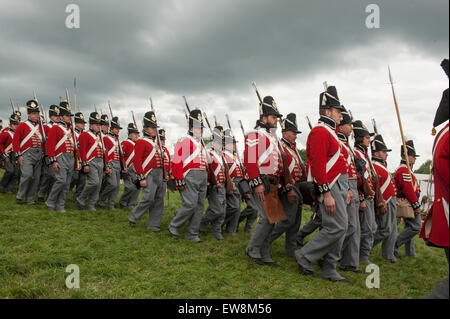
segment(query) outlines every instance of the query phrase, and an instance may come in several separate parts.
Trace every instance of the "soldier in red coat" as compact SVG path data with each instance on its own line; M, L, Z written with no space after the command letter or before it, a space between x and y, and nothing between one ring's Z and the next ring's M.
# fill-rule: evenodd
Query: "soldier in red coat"
M408 140L406 143L408 160L411 166L409 171L405 158L403 147L401 145L401 155L402 159L400 165L396 170L394 174L394 180L397 191L397 196L400 200L404 200L408 201L414 211L414 218L404 218L404 229L397 237L394 249L394 256L399 257L398 250L400 246L405 245L405 255L416 258L417 257L414 246L414 238L420 231L421 227L420 204L419 200L420 196L420 189L418 181L412 172L416 159L419 155L415 151L413 140Z
M107 163L111 173L107 175L102 186L102 190L101 190L98 204L100 208L106 208L111 211L115 211L115 201L119 192L120 186L120 181L121 173L127 174L127 170L125 167L123 172L121 172L121 163L119 143L119 133L122 128L118 117L113 117L110 122L110 129L108 134L103 136L103 144L105 148Z
M59 115L61 119L59 123L55 123L50 130L49 133L46 145L47 154L52 168L54 172L55 180L45 204L50 209L59 212L65 212L65 205L67 194L69 190L75 163L74 150L76 140L72 134L71 119L72 114L68 103L64 101L59 104Z
M107 158L105 157L103 145L100 134L101 119L97 112L92 112L89 117L89 130L82 133L79 139L79 152L81 160L81 166L84 173L87 174L87 182L85 187L82 192L75 201L79 209L85 209L85 200L89 197L86 207L87 210L96 212L95 205L98 199L104 173L110 174L110 168L106 166L107 164Z
M0 134L0 161L4 161L5 172L0 183L0 193L4 193L11 194L17 183L19 175L19 166L16 158L13 151L13 144L12 144L14 133L20 123L19 115L15 114L11 114L9 121L9 126L4 129Z
M387 168L387 158L390 151L384 142L383 138L380 134L376 134L374 138L371 142L372 158L373 166L378 176L379 185L383 198L386 203L386 213L377 213L375 217L376 218L377 228L374 238L373 247L382 242L382 255L384 258L392 263L396 263L396 259L394 255L394 248L397 235L397 208L396 197L397 193L395 185Z
M279 199L273 197L269 200L265 198L273 189L277 190L280 184L280 179L284 172L283 163L281 157L281 151L276 137L274 133L278 122L278 118L282 116L279 112L272 96L265 96L260 107L260 116L256 130L246 132L245 141L245 146L243 163L249 179L249 183L252 189L252 199L259 214L259 218L246 249L246 253L255 264L260 265L266 265L276 267L280 266L273 261L270 255L270 236L275 225L274 221L269 221L271 212L266 212L264 205L278 208L281 204ZM286 190L291 191L292 185L286 185Z
M76 188L73 194L72 200L74 203L77 198L81 193L84 188L86 181L86 174L82 170L78 171L74 171L72 177L70 189ZM85 130L85 126L86 122L84 116L81 112L77 112L74 117L75 127L75 138L79 149L79 140L80 136ZM79 160L81 164L81 159L78 153Z
M343 271L351 271L357 273L362 273L358 268L359 264L360 244L360 237L361 233L359 217L359 209L360 205L358 189L358 173L356 169L355 158L355 154L351 148L348 139L351 135L353 131L352 118L349 112L345 109L341 112L342 118L338 128L338 136L340 140L342 153L347 163L348 169L348 182L349 186L347 206L348 220L348 226L342 248L340 263L339 269Z
M55 175L53 170L50 166L51 164L48 158L48 154L45 152L43 164L41 172L40 183L38 189L38 202L44 203L46 195L50 193L51 188L55 181ZM50 131L55 124L59 123L61 119L59 112L59 107L56 105L50 105L48 113L50 118L49 122L43 125L44 129L45 137L48 138Z
M120 207L123 208L129 208L133 209L136 205L140 190L136 185L137 178L136 171L134 166L135 148L136 143L139 138L139 132L137 128L133 123L128 123L128 139L121 142L125 165L129 172L123 177L124 183L124 191L119 201Z
M34 198L36 194L40 179L43 155L44 155L43 148L43 131L39 123L39 106L36 100L31 100L26 103L27 106L28 120L19 124L14 134L13 141L13 151L17 157L21 172L19 188L16 198L17 203L22 204L26 201L26 203L31 205L35 203Z
M199 231L204 234L206 226L211 222L211 235L218 240L223 240L224 238L222 234L222 225L225 219L226 193L225 184L226 180L225 175L225 167L226 163L224 163L223 153L224 131L222 126L217 126L213 129L213 133L211 143L211 148L208 152L212 162L213 173L216 177L219 187L216 187L210 183L207 194L208 204L209 204L207 209L201 220Z
M449 95L448 87L444 92L433 123L433 128L445 123L445 124L436 136L433 145L432 153L433 155L432 169L434 184L434 199L433 204L426 216L420 232L420 238L424 239L427 245L435 247L444 248L448 261L449 259ZM449 299L449 277L447 277L433 289L433 291L425 298L434 298ZM448 77L449 73L449 60L445 59L440 63Z
M158 123L153 111L145 113L143 120L143 137L136 142L135 149L134 165L140 185L143 189L141 199L131 212L129 218L129 223L131 227L135 227L138 219L148 211L149 215L147 229L151 231L159 232L162 218L162 210L157 207L164 204L164 198L165 192L163 192L164 185L163 166L164 165L162 153L157 137L158 131L157 132Z
M190 111L189 118L189 130L187 136L181 138L176 142L172 163L172 171L178 191L179 190L182 202L182 207L178 209L168 228L170 235L178 238L179 234L178 229L188 222L185 238L197 242L202 242L198 236L200 224L204 208L207 189L208 177L208 167L206 151L202 142L203 129L204 127L200 109L195 109Z
M301 133L298 129L296 114L290 112L281 123L282 129L282 146L286 155L286 164L295 186L288 192L284 192L280 197L287 219L281 221L276 224L269 238L269 243L271 244L282 235L285 233L285 255L295 259L295 251L297 247L296 241L297 233L300 227L302 216L303 197L300 191L300 182L306 180L306 176L302 174L303 163L297 148L296 141L297 135Z
M300 267L300 272L305 275L310 276L314 275L313 263L322 259L322 278L335 282L352 283L340 275L336 270L336 264L339 258L348 225L347 203L349 190L348 181L348 166L341 150L341 144L337 135L339 125L342 117L341 113L343 109L338 97L337 91L334 86L329 86L326 91L320 94L319 103L319 109L320 119L308 136L306 149L308 160L308 180L316 183L321 196L318 206L322 217L322 228L317 235L310 240L305 246L295 252L296 259Z
M374 200L373 196L366 198L363 192L361 174L366 179L373 194L375 193L375 187L373 183L373 173L369 163L369 156L368 151L370 144L370 137L375 134L369 132L366 126L359 120L353 122L353 127L355 138L355 154L358 160L363 164L358 181L358 186L360 205L359 209L360 235L360 251L359 262L367 265L372 263L369 259L370 252L373 246L374 236L376 231L375 212Z

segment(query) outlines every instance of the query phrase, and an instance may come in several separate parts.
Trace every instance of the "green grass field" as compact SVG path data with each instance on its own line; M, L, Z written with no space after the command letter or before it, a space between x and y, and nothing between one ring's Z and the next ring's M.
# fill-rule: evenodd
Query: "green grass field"
M225 240L221 242L209 235L201 236L203 242L195 243L181 239L177 240L168 236L167 227L176 210L181 204L178 194L170 193L170 205L165 210L160 233L146 231L146 217L140 220L134 230L128 226L128 211L120 209L113 212L99 210L95 213L77 210L69 199L65 214L48 211L44 205L29 206L16 204L14 195L0 194L0 298L284 298L288 299L307 298L415 298L425 295L449 273L444 251L425 246L422 240L416 238L417 259L402 257L396 265L382 260L379 246L372 252L371 260L380 267L380 289L367 289L365 283L368 274L342 273L353 282L353 286L328 282L319 278L308 278L299 274L297 262L284 256L284 236L274 243L271 250L273 259L282 266L277 268L254 265L244 253L250 235L241 231L235 236L225 234ZM70 264L78 264L80 271L80 289L67 289L65 283L67 274L66 267ZM309 220L311 212L305 210L302 224ZM320 275L320 269L316 266L316 275ZM402 248L400 254L405 256Z

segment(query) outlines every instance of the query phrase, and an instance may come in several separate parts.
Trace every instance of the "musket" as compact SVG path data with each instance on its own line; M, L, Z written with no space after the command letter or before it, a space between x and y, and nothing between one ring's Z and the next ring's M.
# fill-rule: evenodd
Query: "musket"
M229 167L227 162L225 158L224 157L223 152L221 155L223 164L226 181L226 192L229 196L230 195L233 193L233 184L231 178L229 174ZM206 112L204 112L205 121L206 121L211 133L211 135L213 135L213 131L210 125L209 121L207 117ZM217 125L217 120L216 122L216 127Z
M163 178L166 182L169 178L167 170L166 172L165 163L165 151L162 145L157 127L156 129L156 133L157 141L159 148L159 152L161 157L163 174ZM153 104L152 98L150 96L151 109L152 111L155 115L156 117L156 113ZM134 119L134 114L133 117Z
M415 189L413 182L411 167L409 161L406 144L403 131L402 124L400 117L399 109L398 104L396 98L391 72L390 68L388 65L389 78L391 86L392 93L398 121L401 136L404 155L409 174L410 175L411 183L413 190Z
M120 164L121 172L125 170L124 159L123 152L121 146L120 140L119 139L119 135L117 135L117 140L119 152L119 160ZM113 115L109 99L108 102L108 104L110 112L111 118L111 122L113 117Z
M275 133L275 137L278 143L279 151L280 149L283 164L283 168L284 178L285 183L288 184L294 185L291 174L290 174L286 160L286 154L279 138L278 138ZM262 108L263 102L255 83L253 81L252 84L257 96L260 103L260 107Z
M16 113L14 105L14 103L11 98L10 96L10 102L13 113L14 115Z
M47 139L43 124L40 115L39 118L39 125L41 129L42 133L43 141L43 148L44 156L47 157L46 147L45 147ZM38 100L36 96L35 90L33 90L33 97L35 101L39 104Z
M81 165L79 160L78 151L78 146L77 142L74 127L75 129L74 117L70 116L71 120L71 126L72 136L74 144L74 153L73 151L74 159L74 166L75 170L79 171L81 169ZM66 94L66 98L69 108L69 112L71 113L70 99L69 98L68 90L67 87L65 92Z
M312 125L308 116L306 116L307 122L310 129L311 131L313 129Z
M202 136L200 136L200 138L201 144L204 149L207 160L207 162L208 168L211 174L211 181L213 186L217 186L219 184L217 180L217 178L212 168L212 161L207 150ZM188 122L188 126L189 124L189 120L190 108L187 101L185 96L183 96L184 102L185 100L185 105L187 110L187 114L185 111L186 118Z
M239 162L239 165L242 172L244 175L244 168L238 152L239 151L234 152L234 151L233 149L233 153L235 153ZM232 130L228 114L226 114L227 123L230 130L232 133ZM234 135L233 132L232 134ZM242 126L242 123L241 124Z
M74 108L76 114L77 112L77 92L76 81L76 77L74 77Z

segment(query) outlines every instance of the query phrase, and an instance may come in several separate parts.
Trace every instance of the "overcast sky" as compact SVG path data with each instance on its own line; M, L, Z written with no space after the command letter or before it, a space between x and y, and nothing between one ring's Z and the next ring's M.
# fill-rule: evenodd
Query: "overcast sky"
M156 107L158 120L167 131L169 149L187 130L182 95L186 96L192 107L199 107L211 117L215 114L221 124L225 124L225 114L229 113L236 136L243 142L237 120L241 119L247 131L253 126L258 115L258 102L250 83L255 80L262 95L273 95L282 114L296 112L301 133L298 138L299 148L304 147L309 131L305 116L316 122L318 117L318 100L324 81L336 86L341 102L372 130L370 119L375 118L386 143L393 150L388 161L390 171L398 166L401 140L386 67L391 66L405 135L414 140L419 158L415 168L431 157L432 137L430 133L435 112L444 89L448 87L448 79L439 64L443 58L448 58L449 34L448 0L418 1L409 0L399 1L272 1L258 0L236 1L206 1L201 0L175 1L47 1L1 0L0 6L0 117L6 122L10 114L9 97L22 107L35 89L40 103L47 107L57 103L68 87L72 97L73 77L77 77L79 107L87 117L95 104L106 112L108 99L124 127L131 121L131 109L135 112L140 129L143 115L149 109L148 97L152 97ZM66 29L66 6L71 3L78 4L80 9L80 29ZM366 5L376 3L380 9L380 29L366 28Z

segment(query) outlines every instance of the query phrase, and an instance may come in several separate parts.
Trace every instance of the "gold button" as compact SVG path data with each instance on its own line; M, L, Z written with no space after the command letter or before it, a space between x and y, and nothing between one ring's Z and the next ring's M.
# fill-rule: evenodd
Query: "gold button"
M437 202L440 202L442 200L439 198L438 197Z

